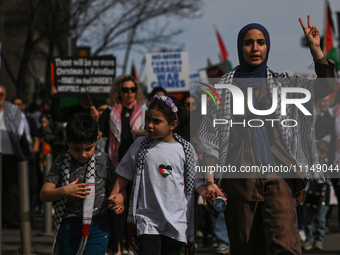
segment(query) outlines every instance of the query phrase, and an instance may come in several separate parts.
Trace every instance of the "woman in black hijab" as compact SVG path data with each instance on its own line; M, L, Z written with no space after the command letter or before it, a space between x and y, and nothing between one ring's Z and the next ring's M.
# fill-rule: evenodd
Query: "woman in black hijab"
M199 135L199 147L206 153L205 160L208 166L236 166L236 174L226 173L221 183L221 187L228 197L228 205L224 213L231 245L230 250L231 254L301 254L301 249L298 233L296 210L296 205L300 204L305 184L303 179L308 178L320 182L324 181L322 174L309 172L307 167L318 163L314 129L315 118L314 101L318 100L334 91L335 85L334 79L329 79L323 83L303 79L283 73L279 74L272 71L267 67L270 45L269 32L261 24L251 23L241 29L238 35L238 53L240 65L222 77L219 84L232 84L241 89L245 97L252 96L254 109L264 110L271 109L274 89L278 91L276 110L270 116L258 116L252 113L246 104L244 115L232 115L232 96L230 91L226 89L216 89L222 100L223 105L217 106L208 105L208 112L203 118ZM310 16L308 16L308 27L299 19L315 63L315 71L319 77L334 78L334 65L328 62L320 47L320 38L318 29L311 24ZM298 87L309 91L311 99L303 105L311 111L312 116L305 116L299 107L293 104L288 106L286 115L281 115L281 87L289 88ZM205 183L206 187L206 193L205 198L210 202L218 195L223 195L217 186L222 176L215 173L206 175ZM229 122L234 121L240 123L259 118L258 124L246 125L212 125L215 119L225 119ZM242 169L255 167L259 168L265 166L271 171L264 172L240 173ZM285 173L272 170L291 166L303 166L294 173ZM298 125L294 128L279 124L288 119L297 120ZM304 93L290 93L290 97L298 100ZM252 95L247 95L248 87L252 87ZM279 121L266 123L265 119L274 119Z

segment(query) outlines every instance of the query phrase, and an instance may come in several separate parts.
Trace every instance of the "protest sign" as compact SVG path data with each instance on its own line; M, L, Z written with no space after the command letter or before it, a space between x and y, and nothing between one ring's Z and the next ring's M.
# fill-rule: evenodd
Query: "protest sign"
M56 86L58 93L54 96L61 97L76 97L88 94L91 96L98 97L102 96L107 97L110 91L116 71L116 61L114 56L106 56L104 57L94 57L90 58L70 57L64 58L58 57L54 58L53 63L51 63L51 72L52 86Z
M150 53L146 54L146 61L147 83L147 93L149 93L156 87L160 87L164 88L168 92L176 92L189 91L189 71L188 52L158 52L156 53Z

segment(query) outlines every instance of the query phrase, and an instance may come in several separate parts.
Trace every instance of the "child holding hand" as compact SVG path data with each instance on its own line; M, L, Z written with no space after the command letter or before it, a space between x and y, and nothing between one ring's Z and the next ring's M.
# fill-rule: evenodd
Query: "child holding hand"
M117 167L116 172L118 176L109 198L109 202L126 187L129 181L133 181L133 185L128 216L128 221L132 229L136 224L137 238L139 246L139 255L171 255L180 255L183 243L189 243L189 252L194 240L194 190L202 192L204 187L195 182L194 172L196 160L196 154L192 146L188 141L190 124L188 115L182 107L179 101L174 97L156 94L149 108L147 118L147 136L140 137L134 142ZM108 207L113 207L114 203Z
M46 177L46 180L40 192L40 199L44 202L56 201L54 206L55 210L54 222L57 233L54 242L52 250L52 254L72 255L85 254L85 255L100 254L104 255L109 241L110 229L107 213L108 204L107 197L111 190L109 188L111 182L111 188L114 180L114 167L107 154L99 151L95 150L96 144L98 137L98 124L91 115L83 113L73 115L66 127L66 140L69 150L57 157ZM123 209L120 205L124 200L124 194L117 194L112 199L116 204L114 208L119 214Z

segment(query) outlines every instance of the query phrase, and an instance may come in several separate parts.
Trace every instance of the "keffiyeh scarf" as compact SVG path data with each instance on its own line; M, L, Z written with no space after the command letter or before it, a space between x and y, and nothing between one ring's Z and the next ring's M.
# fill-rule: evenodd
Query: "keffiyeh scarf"
M95 195L95 155L93 155L91 159L87 163L85 175L85 182L90 185L86 187L91 189L89 193L83 203L83 218L82 235L82 239L78 250L77 255L82 255L86 247L87 240L90 226L92 222L92 218L93 210ZM56 243L56 239L57 235L62 219L67 202L68 196L64 196L56 202L54 206L55 212L54 217L54 221L56 232L52 250L52 255L59 254L58 247ZM63 163L61 167L62 175L62 186L65 186L69 184L70 174L70 168L72 157L69 150L65 155Z
M24 129L24 116L21 110L15 105L9 102L5 101L4 104L3 115L4 113L4 122L6 126L7 130L7 131L11 140L13 149L15 154L19 159L20 161L24 161L27 160L20 146L20 140L25 130Z
M267 78L266 82L270 97L273 98L273 88L290 87L298 87L308 89L311 93L311 99L304 105L308 111L312 113L312 116L306 116L295 106L291 104L287 104L286 115L281 115L281 96L278 96L277 107L275 111L275 117L281 122L290 119L298 120L298 127L292 128L279 125L279 132L282 140L287 150L295 161L297 166L301 166L304 178L315 181L319 183L324 183L324 177L322 172L313 171L309 171L309 168L318 164L318 156L315 141L315 129L311 128L315 126L316 117L313 88L314 81L300 78L295 76L290 76L286 73L276 73L267 68ZM218 125L218 127L212 127L213 119L231 119L231 92L226 89L216 89L225 105L217 107L208 107L209 112L203 118L199 133L199 147L206 153L214 156L219 159L219 165L224 165L227 158L229 147L230 125ZM235 71L240 67L236 66L233 70L222 77L219 84L232 84ZM304 97L304 95L297 93L291 93L290 98L295 98ZM220 179L223 176L215 176Z
M194 169L195 165L194 158L194 153L195 153L191 144L180 136L175 133L173 135L176 141L178 141L183 147L185 155L185 167L184 172L185 190L187 202L187 209L188 235L187 235L189 250L189 254L193 251L194 237L194 202L195 180L195 174ZM142 171L144 170L144 165L150 145L151 145L152 139L150 136L145 136L138 151L137 156L137 171L134 178L129 206L128 216L129 234L129 244L131 245L133 241L132 238L134 237L133 233L134 229L134 225L136 224L135 217L137 206L138 195L140 184Z
M109 125L110 129L109 138L109 149L108 153L114 164L116 168L119 160L119 149L121 134L122 123L121 122L121 114L123 107L122 103L117 103L112 109L110 116L110 120ZM140 130L144 129L144 111L140 105L136 100L134 104L130 119L130 124L131 130Z

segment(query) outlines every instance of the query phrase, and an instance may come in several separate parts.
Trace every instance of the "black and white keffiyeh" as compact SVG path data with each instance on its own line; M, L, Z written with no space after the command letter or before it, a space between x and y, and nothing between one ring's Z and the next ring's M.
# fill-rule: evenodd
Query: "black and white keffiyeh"
M309 171L310 167L315 166L318 162L318 156L315 141L315 131L314 127L316 119L313 88L314 80L303 79L296 76L290 76L284 72L280 74L274 72L267 68L267 86L271 99L273 96L273 88L278 88L278 98L277 107L275 111L275 116L281 123L289 119L293 119L298 121L297 127L291 128L283 125L279 125L279 133L287 150L295 161L297 165L301 167L304 178L318 182L324 182L323 172ZM219 164L224 165L227 158L229 145L230 125L219 125L212 127L213 119L224 119L231 120L231 92L227 89L216 89L222 100L224 106L212 107L208 107L208 113L203 118L199 133L199 147L206 153L214 156L219 159ZM308 89L311 93L311 99L304 105L309 112L312 113L312 116L305 116L295 105L287 104L286 115L281 115L281 93L279 92L281 87L298 87ZM219 84L232 84L233 78L238 66L230 72L224 75L219 82ZM301 93L288 93L287 97L294 98L303 98L306 96Z
M82 238L77 254L78 255L82 255L85 249L88 236L89 229L92 222L92 218L93 210L95 195L95 156L94 154L87 163L85 175L85 182L90 185L86 187L91 189L85 199L83 203L83 217ZM54 221L56 232L52 250L52 255L59 254L58 247L56 240L57 234L61 223L68 198L68 196L64 196L56 202L54 206L55 212L54 217ZM62 180L62 186L65 186L69 184L70 174L70 169L72 157L69 150L65 155L63 163L61 166Z

